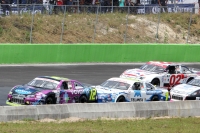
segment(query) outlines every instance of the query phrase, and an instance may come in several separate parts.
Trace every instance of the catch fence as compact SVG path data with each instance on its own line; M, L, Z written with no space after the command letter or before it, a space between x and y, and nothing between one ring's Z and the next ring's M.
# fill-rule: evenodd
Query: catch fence
M198 8L195 8L195 4L169 4L163 8L156 4L152 4L136 6L126 6L122 7L116 6L103 6L98 3L94 5L82 5L78 4L74 5L54 6L52 9L50 4L20 4L8 5L10 6L9 10L3 10L2 5L0 11L1 19L9 19L14 18L18 21L13 23L14 27L23 30L16 33L13 33L14 40L5 38L6 34L12 34L10 33L0 26L0 43L65 43L136 43L182 43L180 44L189 43L199 43L200 29L197 25L199 24L199 18L197 14ZM184 18L187 21L180 21Z

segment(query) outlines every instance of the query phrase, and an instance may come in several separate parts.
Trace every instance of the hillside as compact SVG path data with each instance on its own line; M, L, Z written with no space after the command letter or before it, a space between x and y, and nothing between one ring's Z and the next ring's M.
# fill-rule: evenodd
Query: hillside
M133 15L129 15L121 13L107 13L98 15L94 14L66 14L65 18L63 14L53 15L40 15L42 14L31 15L27 14L19 16L16 15L3 17L0 20L0 43L67 43L125 43L176 43L185 44L187 41L192 44L200 44L200 16L196 14L192 14L192 19L190 20L190 13L175 13L165 14ZM191 22L191 26L189 28L189 22ZM188 29L189 31L190 36L188 36ZM156 35L158 30L158 36Z

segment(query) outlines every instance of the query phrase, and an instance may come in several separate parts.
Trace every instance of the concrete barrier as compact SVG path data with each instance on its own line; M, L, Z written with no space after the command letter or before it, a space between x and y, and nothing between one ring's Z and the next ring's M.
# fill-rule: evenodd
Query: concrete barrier
M0 107L0 121L7 121L7 117L6 110L7 107L1 106Z
M0 107L0 121L4 121L23 120L27 119L40 120L45 118L56 119L63 119L67 118L74 117L89 119L97 119L102 117L111 118L136 118L141 117L139 118L159 117L163 117L167 116L172 117L189 117L200 116L200 101L186 101L168 102L164 102L158 101L160 102L152 102L118 103L104 103L106 104L100 103L102 104L94 103L78 103L74 104L54 105L50 105L28 106L20 106L16 107L4 106Z
M14 106L12 107L8 106L10 107L4 107L5 113L7 117L6 116L6 121L20 120L24 120L28 119L33 120L38 120L38 116L37 107L35 106L22 106L18 107ZM1 119L0 121L2 121Z

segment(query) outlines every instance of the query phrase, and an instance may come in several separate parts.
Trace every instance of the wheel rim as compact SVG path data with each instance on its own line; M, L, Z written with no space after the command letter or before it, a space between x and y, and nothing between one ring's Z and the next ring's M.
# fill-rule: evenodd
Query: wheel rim
M86 103L86 99L83 95L80 99L81 104L82 103Z
M47 97L46 104L52 104L53 102L53 100L50 96L48 99Z

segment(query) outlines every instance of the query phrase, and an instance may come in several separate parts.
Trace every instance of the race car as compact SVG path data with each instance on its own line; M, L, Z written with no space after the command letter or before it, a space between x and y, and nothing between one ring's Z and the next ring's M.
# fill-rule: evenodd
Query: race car
M189 82L185 84L180 84L175 86L170 90L171 100L172 101L177 101L192 100L200 100L200 78L199 76Z
M75 103L80 102L79 99L82 92L85 87L83 84L75 80L70 79L66 78L51 76L40 76L33 79L33 80L28 83L24 85L18 85L13 87L8 94L6 104L13 106L24 105L32 105L51 104L56 104Z
M97 86L93 86L89 88L84 89L84 90L81 97L82 97L86 98L84 99L86 100L81 102L95 102L99 103L118 102L133 102L152 101L169 101L170 99L168 90L159 88L157 88L151 84L137 79L132 79L124 78L114 77L107 80L103 83L102 84Z
M184 65L170 62L162 62L154 61L150 61L143 65L139 68L125 70L120 76L121 77L137 78L150 83L157 86L162 87L166 87L164 88L170 89L175 85L182 83L187 83L199 75L200 75L200 70L199 70L195 68L190 68Z

